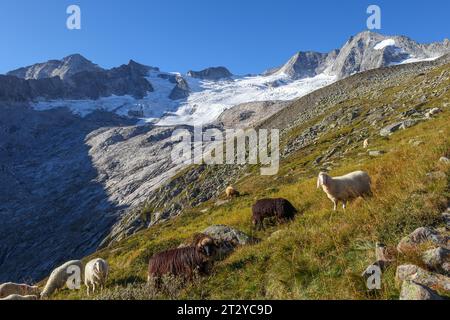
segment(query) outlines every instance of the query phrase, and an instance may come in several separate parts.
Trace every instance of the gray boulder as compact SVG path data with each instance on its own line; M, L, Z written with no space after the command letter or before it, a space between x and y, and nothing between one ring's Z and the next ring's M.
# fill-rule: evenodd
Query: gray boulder
M404 281L413 281L420 284L428 287L437 288L450 293L450 278L446 276L436 273L431 272L423 269L415 265L401 265L397 267L395 278L397 283L400 283Z
M437 248L428 250L423 253L422 258L423 262L427 265L427 267L438 272L448 275L450 275L450 250L442 247Z
M401 129L406 129L415 125L419 122L418 121L413 119L409 119L402 121L391 124L385 127L380 130L380 135L384 137L386 137Z
M217 241L219 246L219 256L223 257L231 253L235 248L239 246L253 244L259 241L253 237L248 235L241 231L231 227L223 225L214 225L209 227L201 232L208 235Z
M404 281L401 290L399 300L442 300L443 298L439 296L436 292L425 286L420 284L413 281Z
M257 242L256 238L252 237L241 231L231 227L224 225L214 225L209 227L202 231L202 233L206 234L212 237L217 240L226 241L232 243L236 246L241 245L246 245L253 244Z
M427 118L431 118L435 115L439 114L441 111L442 113L441 109L437 108L431 108L433 109L429 109L425 114L426 119Z
M397 250L400 252L406 252L414 249L418 247L418 246L427 242L430 242L445 248L449 248L449 242L450 238L438 231L432 228L426 227L420 227L407 236L402 239L397 246Z

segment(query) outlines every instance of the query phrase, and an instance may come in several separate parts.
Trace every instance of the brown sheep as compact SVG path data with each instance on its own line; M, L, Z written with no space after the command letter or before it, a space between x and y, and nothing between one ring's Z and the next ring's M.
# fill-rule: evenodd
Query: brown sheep
M200 234L194 241L195 245L167 250L153 255L150 259L148 269L148 280L153 279L158 280L164 275L180 276L191 281L197 271L199 275L208 275L212 260L211 258L214 254L216 249L216 245L213 239L208 236Z
M275 199L263 199L259 200L253 205L252 210L252 222L254 226L258 229L264 229L264 225L263 222L265 218L276 217L278 223L281 223L287 220L292 220L297 212L298 212L292 204L288 200L281 198Z
M230 186L226 188L226 194L227 198L238 197L240 196L240 194L236 189L231 186Z

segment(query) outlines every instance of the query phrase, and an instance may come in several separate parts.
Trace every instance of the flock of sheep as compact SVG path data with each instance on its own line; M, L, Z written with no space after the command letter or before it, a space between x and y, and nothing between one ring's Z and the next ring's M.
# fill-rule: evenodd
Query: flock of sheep
M195 274L203 275L208 273L214 260L216 260L220 245L218 241L205 234L196 234L190 244L156 253L150 258L148 266L148 281L154 278L156 286L159 286L161 277L165 275L171 275L184 278L188 280L192 279ZM322 188L334 205L334 210L337 210L337 204L341 201L345 210L348 201L360 197L371 196L371 179L365 171L356 171L340 177L332 177L323 171L318 175L317 188ZM39 295L39 287L23 284L7 283L0 285L0 300L36 300L40 298L48 298L57 290L65 287L74 270L82 270L82 262L78 260L70 261L55 269L51 274L43 290ZM275 218L278 223L293 219L298 210L286 199L279 198L277 199L260 199L252 206L252 223L257 229L264 228L264 219L269 218ZM95 259L88 262L84 268L84 282L89 296L91 288L94 294L98 286L103 291L109 272L108 263L102 259ZM226 197L238 197L240 192L229 186L226 190Z
M0 285L0 300L36 300L50 297L54 292L65 287L73 276L75 277L71 283L76 284L77 272L80 272L79 276L81 281L81 272L83 269L82 261L78 260L74 260L65 263L52 271L48 280L42 292L41 293L37 286L30 286L26 284L6 283ZM84 283L87 288L87 292L88 296L92 285L92 291L94 294L96 290L96 286L103 290L109 273L109 267L107 262L103 259L97 258L88 262L84 268Z

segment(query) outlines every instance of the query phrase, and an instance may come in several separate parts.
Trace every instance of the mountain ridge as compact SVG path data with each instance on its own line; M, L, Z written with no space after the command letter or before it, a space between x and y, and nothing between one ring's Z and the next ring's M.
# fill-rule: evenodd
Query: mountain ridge
M392 65L434 59L450 51L450 40L421 45L408 37L382 35L367 30L349 38L343 46L328 53L321 53L312 51L298 52L282 66L259 75L251 76L236 76L224 67L212 67L199 71L190 71L186 74L162 72L159 68L147 66L131 60L126 64L110 69L102 69L77 53L59 60L52 60L9 72L6 76L0 76L0 100L29 102L31 106L40 110L45 110L65 106L74 112L82 116L99 109L117 113L123 116L162 124L191 124L195 122L213 123L224 110L244 103L295 99L335 81L360 72Z

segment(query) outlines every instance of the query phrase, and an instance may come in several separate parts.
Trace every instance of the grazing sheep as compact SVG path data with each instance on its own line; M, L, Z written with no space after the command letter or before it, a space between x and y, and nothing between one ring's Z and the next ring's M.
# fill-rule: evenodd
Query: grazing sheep
M198 250L202 251L205 255L209 257L213 255L218 247L217 243L216 242L213 238L206 234L202 233L198 233L194 235L194 236L190 246L198 248Z
M101 287L101 291L103 291L109 272L109 268L108 264L105 260L98 258L99 259L94 259L88 262L85 267L85 277L84 282L87 288L87 296L90 292L90 286L92 285L93 289L92 292L95 293L96 285Z
M231 186L230 186L226 188L226 194L227 198L237 197L241 195L240 194L236 189Z
M16 294L11 294L13 295L10 295L5 298L1 298L0 300L38 300L38 296L36 295L28 295L24 296Z
M334 205L334 211L337 211L337 205L339 201L343 201L343 208L345 209L348 201L358 197L372 196L371 185L371 180L368 174L363 171L356 171L346 175L334 178L323 172L319 173L317 184L317 188L323 187L322 188Z
M155 254L149 259L148 276L148 280L154 279L158 281L163 275L169 275L180 276L191 280L197 271L201 275L208 273L211 265L211 258L214 254L216 249L216 245L213 239L208 236L203 235L198 237L198 241L194 241L197 245L171 249Z
M73 272L71 273L70 267L74 267L79 268L80 272L80 276L81 278L82 262L78 260L74 260L65 263L52 271L44 289L41 294L41 298L46 298L48 297L57 290L63 288L66 284L69 277L73 275Z
M262 199L257 201L252 207L252 222L254 226L258 229L264 229L264 224L263 222L265 218L276 217L278 223L284 222L286 220L292 220L297 212L298 212L292 204L288 200L281 198L276 199Z
M363 143L363 148L366 149L369 147L369 139L365 139Z
M20 284L14 283L8 282L10 283L5 283L0 285L0 298L4 298L9 296L15 294L23 296L30 295L39 295L39 288L36 286L31 286L24 284Z

